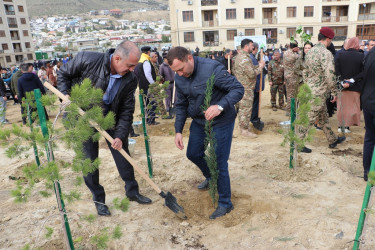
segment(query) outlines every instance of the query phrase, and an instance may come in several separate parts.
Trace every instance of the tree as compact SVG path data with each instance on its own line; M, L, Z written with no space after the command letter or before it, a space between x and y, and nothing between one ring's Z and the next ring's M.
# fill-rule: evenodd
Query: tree
M162 35L162 41L163 43L167 43L170 42L170 37L165 35Z
M164 26L164 30L171 30L171 27L166 25Z
M70 27L68 25L65 30L66 33L71 33L72 32Z
M147 34L154 34L155 32L155 30L149 27L146 28L142 30Z

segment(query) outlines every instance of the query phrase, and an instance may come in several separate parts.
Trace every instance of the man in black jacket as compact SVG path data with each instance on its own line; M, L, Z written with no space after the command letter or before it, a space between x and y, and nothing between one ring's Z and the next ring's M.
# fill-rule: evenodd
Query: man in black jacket
M2 78L0 76L0 124L7 124L9 123L7 119L5 119L6 107L7 96L6 95L6 89L5 84ZM0 65L0 69L1 71L1 67Z
M174 47L169 52L167 56L168 62L172 70L176 72L175 83L177 94L175 130L175 144L181 151L184 147L182 133L184 125L188 115L193 119L190 128L190 133L187 154L188 159L198 166L206 179L198 186L198 189L207 189L211 175L206 161L204 158L205 151L204 144L206 136L204 128L206 120L213 120L213 132L215 136L216 144L215 152L217 159L217 168L218 172L217 187L219 197L217 209L211 214L210 219L215 219L229 213L232 209L230 179L228 169L228 161L230 153L233 132L236 115L234 104L240 101L244 94L244 88L238 80L227 72L223 65L214 60L198 57L193 57L187 49L182 47ZM207 80L214 74L214 85L212 91L210 107L206 110L202 110L202 106L205 98L205 93L207 86Z
M94 87L102 89L104 93L103 100L103 112L105 116L110 111L114 112L116 119L115 128L107 131L114 139L112 144L107 141L108 146L111 151L121 178L125 181L125 186L126 196L132 201L136 201L141 204L151 203L150 199L140 194L138 185L134 175L134 170L130 164L118 151L122 148L129 154L128 145L128 139L129 129L132 124L135 102L134 94L137 87L137 80L135 76L132 72L137 64L140 54L138 47L133 43L129 41L124 41L117 46L116 50L110 49L107 53L85 52L80 52L70 61L62 66L58 72L58 87L61 92L68 96L73 84L82 82L86 77L91 80ZM105 192L103 187L99 183L99 169L84 177L85 182L92 193L95 204L99 215L110 215L109 209L105 204ZM93 161L98 157L98 142L94 142L90 140L84 143L84 150L85 156Z
M230 65L231 65L233 56L233 54L232 50L228 49L226 49L224 53L224 56L218 57L216 60L222 64L223 64L225 68L226 68L229 73L231 73L231 69L228 68L228 60L230 61L229 64Z
M363 79L361 86L361 102L363 110L366 130L364 139L363 156L364 180L367 181L368 175L370 169L375 143L375 79L375 50L371 49L365 58L364 64Z

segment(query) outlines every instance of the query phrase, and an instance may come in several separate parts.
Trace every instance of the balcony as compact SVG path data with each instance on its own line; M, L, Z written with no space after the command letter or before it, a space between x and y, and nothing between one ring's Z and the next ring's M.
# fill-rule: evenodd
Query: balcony
M22 49L20 48L14 48L14 52L22 52Z
M347 22L348 20L348 16L322 16L322 22Z
M208 47L219 46L219 41L204 41L203 44L204 47Z
M15 15L15 11L6 11L6 15Z
M216 20L211 20L209 21L202 21L202 27L211 27L218 26L218 21Z
M20 37L18 36L11 36L11 40L20 40Z
M264 4L271 3L276 3L279 1L275 0L262 0L263 5Z
M362 14L358 15L358 21L369 20L375 20L375 13L369 13L367 14Z
M275 18L263 18L263 19L262 23L265 24L276 24L277 23L277 19Z
M8 24L9 28L18 28L18 26L15 22L15 25L14 23L10 23Z
M201 0L201 6L213 6L218 5L218 0Z

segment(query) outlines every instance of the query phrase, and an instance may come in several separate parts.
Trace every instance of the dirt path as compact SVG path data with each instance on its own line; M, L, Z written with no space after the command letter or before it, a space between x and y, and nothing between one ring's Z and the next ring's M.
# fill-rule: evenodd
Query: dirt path
M269 85L262 95L262 119L265 123L265 128L256 139L241 138L236 124L229 163L234 209L229 215L211 222L208 217L214 210L207 192L198 191L196 185L202 181L203 177L197 167L186 159L185 150L181 152L174 145L174 135L173 120L160 120L161 124L149 128L154 164L154 180L163 190L172 192L184 208L188 217L187 221L181 221L163 205L163 200L137 175L141 192L153 199L152 205L142 205L132 202L127 213L112 209L112 217L99 217L91 224L78 219L84 215L97 214L94 206L90 201L92 196L84 185L78 188L82 195L82 200L67 205L73 235L75 239L82 235L86 240L82 241L87 249L93 249L86 238L106 227L113 228L117 223L121 225L123 235L120 240L110 240L109 249L347 249L351 248L354 237L366 183L360 178L362 174L362 151L364 131L364 123L359 127L353 127L347 141L332 150L328 148L328 144L322 132L317 131L314 142L308 145L313 149L313 153L300 155L298 168L292 171L288 167L288 148L280 146L283 138L277 131L280 129L279 122L287 120L284 111L273 112L270 106ZM61 227L54 197L43 198L36 192L44 185L38 182L29 203L15 204L9 193L15 186L15 181L8 176L20 176L22 165L33 160L8 159L1 148L0 175L0 249L20 249L28 242L44 249L63 249L62 237L59 231ZM103 142L100 149L101 165L101 184L106 188L107 202L111 207L113 199L124 197L123 183L119 176L109 151ZM148 171L143 139L138 136L135 150L134 157L144 171ZM74 186L75 176L70 170L64 169L66 176L61 182L63 190L67 192ZM13 123L20 121L19 106L10 105L6 117ZM44 237L46 224L56 230L50 240ZM58 159L68 160L72 158L61 150L55 153ZM375 243L367 239L366 249L374 249ZM372 238L375 232L373 228L369 227L368 238ZM188 126L185 126L184 141L187 145ZM330 119L332 127L336 128L336 117ZM139 114L138 107L135 114Z

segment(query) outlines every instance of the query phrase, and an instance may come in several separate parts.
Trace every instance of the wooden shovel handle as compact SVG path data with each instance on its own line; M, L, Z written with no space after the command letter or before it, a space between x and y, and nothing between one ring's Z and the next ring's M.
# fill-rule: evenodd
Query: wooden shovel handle
M160 188L144 173L133 159L128 155L124 149L119 150L119 151L125 158L141 176L142 178L146 180L151 187L159 194L162 192ZM70 99L49 83L48 82L44 82L44 86L49 89L49 90L55 94L64 101L66 101ZM112 144L113 143L113 139L106 131L101 129L98 124L90 120L90 124L103 136ZM86 113L81 109L79 109L79 111L80 115L84 115ZM122 143L126 143L128 142L124 142Z

